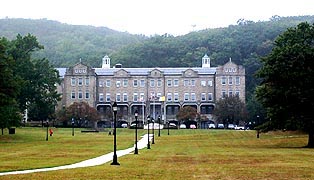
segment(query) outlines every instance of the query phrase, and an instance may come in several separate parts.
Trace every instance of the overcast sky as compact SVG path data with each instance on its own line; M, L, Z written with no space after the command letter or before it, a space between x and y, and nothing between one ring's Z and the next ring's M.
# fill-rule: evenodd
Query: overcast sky
M26 18L37 19L46 18L50 20L56 20L67 24L84 25L102 26L121 31L126 31L133 34L143 34L147 35L162 34L168 33L174 35L180 35L188 33L194 30L210 28L225 27L231 24L235 24L238 19L243 18L247 20L260 21L267 20L274 15L285 16L314 15L314 0L1 0L0 5L0 18Z

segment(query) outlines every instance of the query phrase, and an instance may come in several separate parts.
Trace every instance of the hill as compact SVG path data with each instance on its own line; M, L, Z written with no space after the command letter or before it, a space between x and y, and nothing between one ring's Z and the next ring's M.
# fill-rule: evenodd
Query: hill
M46 58L56 67L67 67L76 63L81 58L85 63L95 67L99 67L101 63L101 58L106 54L110 54L120 49L125 46L137 43L147 38L139 35L134 35L124 32L120 32L104 27L99 27L76 25L71 25L65 24L55 21L44 19L37 20L25 19L11 19L8 18L4 19L0 19L0 37L5 37L9 39L15 38L17 34L25 35L29 33L37 37L39 42L46 48L34 55L35 57Z

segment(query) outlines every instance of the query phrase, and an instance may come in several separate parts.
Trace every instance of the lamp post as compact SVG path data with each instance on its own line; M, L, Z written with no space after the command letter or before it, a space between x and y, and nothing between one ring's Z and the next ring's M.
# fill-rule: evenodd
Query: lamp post
M149 126L150 116L148 116L147 119L147 126L148 132L147 130L148 134L148 138L147 149L152 149L150 148L150 144L149 135L150 137L149 132L150 134L149 130Z
M74 136L74 119L73 117L71 122L72 126L72 136Z
M152 123L153 121L153 128L152 129L153 133L152 144L155 144L154 138L155 140L154 135L155 123L154 125L155 122L153 118Z
M161 118L159 114L158 119L159 126L158 129L159 127L158 132L158 137L160 137L160 128Z
M48 133L49 121L47 119L46 124L46 128L47 126L46 133L46 141L48 141Z
M139 111L135 110L135 115L134 113L135 117L135 124L136 122L135 131L135 149L134 154L138 154L137 139L137 131L138 121L137 123L138 119L138 112Z
M117 111L118 107L117 109L117 104L115 101L112 106L112 108L114 115L114 129L113 133L114 137L114 148L113 163L112 161L111 165L120 165L117 160L117 156L116 151L117 147L116 142L116 121Z
M170 123L168 120L168 135L169 135Z

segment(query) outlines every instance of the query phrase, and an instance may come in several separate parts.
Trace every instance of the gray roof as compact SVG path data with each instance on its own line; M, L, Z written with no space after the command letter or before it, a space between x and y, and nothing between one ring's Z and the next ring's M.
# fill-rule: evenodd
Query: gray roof
M132 75L148 75L151 71L156 69L164 73L164 75L181 75L182 73L183 72L189 69L191 69L198 72L198 74L202 75L215 74L216 70L216 68L203 68L199 67L195 68L191 68L185 67L187 68L94 68L97 75L110 76L111 76L116 72L122 69L126 71Z

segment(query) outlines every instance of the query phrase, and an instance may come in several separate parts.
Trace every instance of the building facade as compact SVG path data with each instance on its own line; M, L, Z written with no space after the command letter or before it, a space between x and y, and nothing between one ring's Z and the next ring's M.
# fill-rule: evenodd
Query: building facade
M80 62L72 67L68 68L57 68L63 81L58 89L62 95L62 100L59 104L59 107L67 107L74 102L85 101L91 106L96 108L101 115L101 121L112 121L112 106L113 102L117 102L118 106L118 120L125 121L131 123L134 119L134 113L136 109L139 114L139 119L145 121L145 117L149 115L154 119L160 118L164 121L175 120L179 109L185 106L190 106L196 108L198 113L212 121L212 112L215 106L216 101L226 96L235 95L239 96L242 101L245 102L245 70L243 66L237 65L230 60L226 64L216 67L211 67L209 58L206 54L202 59L202 67L170 68L123 68L120 63L111 68L110 59L107 55L102 60L102 68L92 68Z

